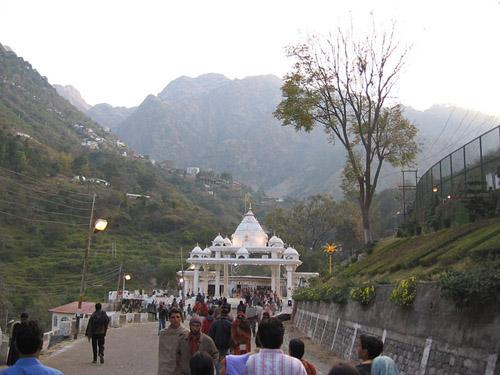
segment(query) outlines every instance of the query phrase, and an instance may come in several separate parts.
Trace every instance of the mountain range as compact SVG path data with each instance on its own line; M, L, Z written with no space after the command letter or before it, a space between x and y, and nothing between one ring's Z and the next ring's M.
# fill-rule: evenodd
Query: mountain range
M158 160L170 160L180 167L196 166L205 169L212 169L231 173L237 179L256 188L262 188L271 196L284 196L303 197L319 192L328 192L340 198L340 178L344 160L344 149L340 146L330 142L321 130L315 130L309 134L299 133L289 127L284 127L272 115L281 98L281 79L272 75L257 76L231 80L220 74L210 73L194 78L183 76L172 81L157 95L148 95L141 104L134 108L114 107L107 104L99 104L84 111L87 115L103 126L109 128L136 151ZM414 167L423 174L428 167L462 144L497 124L492 117L475 111L447 105L435 105L423 112L408 106L404 107L404 114L419 128L418 141L421 150ZM381 189L395 185L401 176L400 171L386 167L379 185ZM71 102L75 96L73 90L57 90Z

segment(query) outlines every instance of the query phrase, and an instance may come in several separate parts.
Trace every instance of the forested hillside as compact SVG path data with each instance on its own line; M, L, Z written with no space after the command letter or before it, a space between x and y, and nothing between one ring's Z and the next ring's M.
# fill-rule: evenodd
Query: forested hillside
M103 299L105 292L117 288L119 266L133 275L128 287L175 287L175 273L181 266L180 247L187 252L198 242L204 247L219 231L228 235L240 221L246 188L229 184L209 186L196 180L187 178L180 171L163 169L129 149L63 99L31 65L0 46L0 320L4 323L6 311L10 318L24 310L47 324L48 308L77 299L79 290L84 250L86 246L92 194L97 193L95 216L106 218L110 224L107 230L93 236L90 258L90 272L85 300ZM127 197L126 192L143 196L138 198Z

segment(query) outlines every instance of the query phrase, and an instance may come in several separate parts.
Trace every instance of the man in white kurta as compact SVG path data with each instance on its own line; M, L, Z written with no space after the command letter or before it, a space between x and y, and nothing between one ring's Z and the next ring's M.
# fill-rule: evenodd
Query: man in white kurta
M177 308L172 308L169 312L169 320L170 324L168 328L161 330L159 335L158 370L158 375L175 375L180 374L179 361L179 343L181 339L187 336L189 332L186 328L182 326L182 311Z
M283 342L284 332L284 327L281 321L275 318L264 319L260 322L257 335L263 348L256 354L250 356L246 364L247 375L307 375L306 371L301 361L286 354L280 349Z

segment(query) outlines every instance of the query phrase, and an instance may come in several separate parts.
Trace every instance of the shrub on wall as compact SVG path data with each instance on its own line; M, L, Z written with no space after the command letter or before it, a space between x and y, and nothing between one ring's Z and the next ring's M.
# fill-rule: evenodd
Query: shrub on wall
M492 261L485 264L478 265L461 272L453 271L446 272L441 278L439 282L442 294L446 298L448 298L455 302L456 306L460 308L469 307L485 306L494 303L498 297L497 293L500 289L500 260Z
M318 301L331 302L339 304L344 304L347 302L349 295L349 286L347 281L342 281L334 280L321 285L304 288L300 288L296 289L293 295L294 300L299 301Z
M374 285L368 284L367 284L360 286L351 288L349 294L351 299L352 299L358 302L363 305L367 305L371 303L373 301L375 294L375 289Z
M390 298L393 302L400 306L404 307L408 307L412 305L416 299L417 287L417 281L415 277L409 277L411 278L401 280L396 284L391 293Z

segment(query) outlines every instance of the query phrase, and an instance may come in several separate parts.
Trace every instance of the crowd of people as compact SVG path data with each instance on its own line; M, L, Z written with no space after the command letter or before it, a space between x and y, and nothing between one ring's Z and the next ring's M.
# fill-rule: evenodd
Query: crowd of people
M302 340L295 338L289 341L287 355L282 351L285 329L281 320L272 316L270 310L259 309L252 305L253 297L243 300L234 308L235 316L230 315L232 308L225 299L206 301L201 294L197 299L188 322L189 330L183 324L186 315L175 299L168 305L161 303L158 309L159 330L158 375L296 375L317 375L317 370L312 363L303 358L306 346ZM60 371L43 365L38 359L43 343L43 334L36 321L29 320L28 314L22 313L20 322L16 322L13 327L8 358L9 368L0 371L0 375L32 374L63 375ZM346 363L340 363L331 368L329 375L399 375L398 368L390 357L382 355L384 344L380 338L364 334L359 337L357 352L360 363L354 366ZM110 319L102 309L101 303L97 303L87 325L86 335L92 343L93 363L104 363L105 338ZM254 314L254 308L256 313L249 318L246 313Z
M266 375L317 375L317 370L312 363L303 358L305 351L305 343L297 338L290 340L287 355L282 351L285 329L281 320L272 316L271 311L262 309L261 314L256 314L253 320L246 315L249 311L253 314L252 298L243 300L234 308L235 316L230 315L231 306L223 299L216 303L207 303L202 297L197 299L191 311L188 330L182 326L183 312L177 307L172 307L168 312L169 327L160 330L158 359L159 357L158 375L180 374L185 375ZM361 335L357 349L360 364L353 366L346 363L340 363L331 368L329 375L399 375L397 367L392 359L382 355L383 343L381 339L370 335Z

